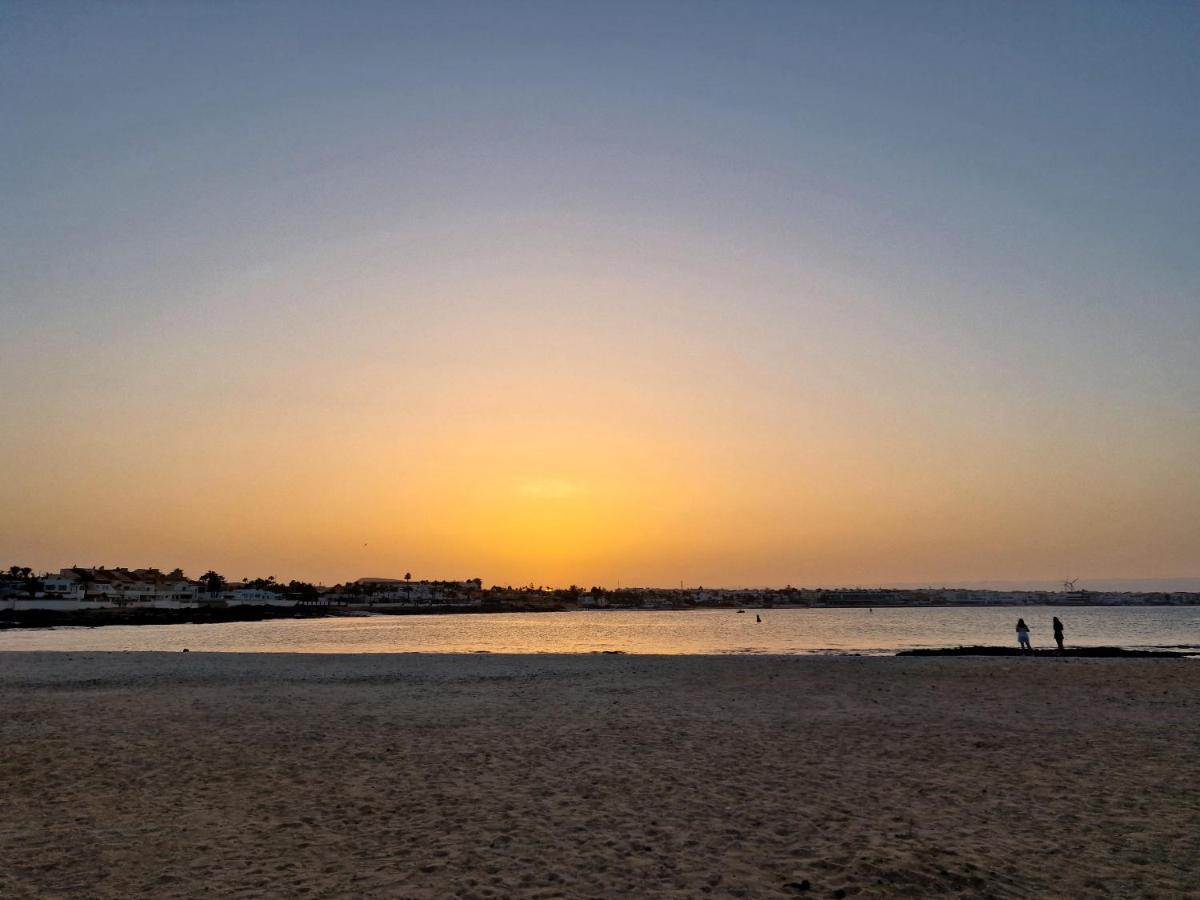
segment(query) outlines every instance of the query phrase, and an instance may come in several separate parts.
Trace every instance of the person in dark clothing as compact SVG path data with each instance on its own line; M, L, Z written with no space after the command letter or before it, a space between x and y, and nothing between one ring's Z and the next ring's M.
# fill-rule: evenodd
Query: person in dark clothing
M1053 617L1053 635L1057 645L1057 649L1060 653L1064 648L1063 642L1064 640L1064 632L1062 623L1058 617Z

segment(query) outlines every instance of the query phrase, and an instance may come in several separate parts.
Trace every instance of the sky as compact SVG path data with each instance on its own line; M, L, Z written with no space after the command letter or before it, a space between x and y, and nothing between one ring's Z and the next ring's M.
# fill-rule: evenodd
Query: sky
M1200 577L1200 6L1192 3L298 3L0 3L0 562L51 570L68 565L128 565L336 582L361 576L480 577L488 584L815 585Z

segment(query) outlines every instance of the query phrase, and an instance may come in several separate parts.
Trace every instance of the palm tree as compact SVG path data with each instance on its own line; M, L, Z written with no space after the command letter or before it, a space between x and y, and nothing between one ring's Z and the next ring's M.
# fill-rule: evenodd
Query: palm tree
M208 594L217 594L225 586L225 579L213 570L210 570L200 577L199 582L205 589Z

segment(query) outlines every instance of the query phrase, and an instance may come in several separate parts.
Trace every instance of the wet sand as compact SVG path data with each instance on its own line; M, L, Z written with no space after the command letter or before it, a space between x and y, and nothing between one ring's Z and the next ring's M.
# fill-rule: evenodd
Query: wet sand
M0 653L0 730L4 789L0 798L0 897L195 896L579 897L992 896L1200 896L1200 660L673 657Z

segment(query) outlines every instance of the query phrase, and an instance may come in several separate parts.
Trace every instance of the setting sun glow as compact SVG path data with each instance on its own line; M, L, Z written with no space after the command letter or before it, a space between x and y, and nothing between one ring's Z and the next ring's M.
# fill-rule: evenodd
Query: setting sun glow
M793 585L1195 575L1200 547L1200 380L1196 166L1174 148L1195 148L1197 117L1174 113L1171 99L1196 54L1170 55L1183 36L1153 32L1160 49L1118 76L1083 44L1067 66L1048 36L1022 59L1000 50L1032 39L1001 16L964 20L949 41L880 16L795 6L775 28L751 34L733 9L703 8L668 23L648 9L541 19L480 7L468 30L443 27L435 8L378 10L370 17L230 8L226 24L154 10L29 17L0 67L5 93L0 308L0 545L6 558L41 567L114 564L338 581L367 574L484 579L485 583ZM1029 65L1041 72L1036 104L1011 101ZM1135 86L1159 101L1114 108ZM141 49L113 55L108 40ZM827 37L854 33L853 48Z

